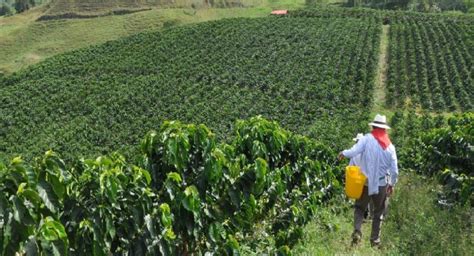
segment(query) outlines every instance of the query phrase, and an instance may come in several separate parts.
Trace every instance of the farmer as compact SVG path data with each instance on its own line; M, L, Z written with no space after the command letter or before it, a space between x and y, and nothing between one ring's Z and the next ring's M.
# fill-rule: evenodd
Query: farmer
M395 148L390 140L386 130L391 128L387 125L385 116L377 114L374 119L374 121L368 124L372 127L372 131L361 138L351 149L342 151L339 155L340 161L345 157L352 159L360 154L360 165L362 172L366 175L368 180L367 184L364 188L361 198L355 201L354 222L354 231L352 235L352 244L355 245L359 243L362 236L361 227L363 220L365 211L370 201L372 201L374 206L374 213L370 240L372 246L380 246L380 231L382 216L387 206L386 200L393 192L393 187L396 183L398 174L397 159ZM386 178L390 175L390 179Z
M373 210L374 208L373 203L374 202L370 201L368 207L369 208L365 210L364 215L364 220L373 217ZM350 160L349 165L354 166L361 166L361 154L359 154L349 159ZM358 133L354 139L353 137L353 140L356 144L363 136L364 138L364 134L362 133ZM367 185L367 181L366 179L366 184L364 185Z

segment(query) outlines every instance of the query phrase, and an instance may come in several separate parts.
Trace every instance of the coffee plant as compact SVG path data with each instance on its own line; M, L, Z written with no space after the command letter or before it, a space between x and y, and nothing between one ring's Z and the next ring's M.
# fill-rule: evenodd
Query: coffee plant
M343 126L351 134L356 132L354 126L367 119L367 110L371 104L371 93L378 52L380 26L371 19L284 17L268 17L256 19L229 19L168 29L161 32L146 33L59 55L5 78L0 87L0 150L8 159L20 153L26 159L50 149L60 152L65 159L72 159L76 156L92 157L118 150L130 157L136 156L140 136L166 120L177 120L194 123L204 123L214 130L220 139L231 137L235 120L260 115L279 122L283 127L302 134L320 134L320 130L312 131L314 127L331 122Z
M427 110L443 111L447 110L452 111L459 110L466 111L473 110L474 86L473 79L472 46L472 39L474 23L472 19L458 19L441 16L437 19L423 19L417 16L411 17L406 14L403 19L396 20L391 24L389 32L389 63L387 87L387 105L392 106L403 106L409 103L409 107L418 105Z
M424 175L437 177L445 187L441 202L450 204L456 202L463 204L467 204L474 205L474 152L473 148L474 142L474 112L469 112L448 118L426 115L420 117L413 113L405 114L401 112L397 112L392 119L392 125L398 128L393 136L395 145L397 145L400 153L400 164L403 169L412 169Z
M0 247L2 254L95 255L125 254L134 255L186 255L193 254L234 255L239 253L240 244L246 244L256 250L263 245L253 242L256 229L262 230L273 242L265 249L269 252L290 253L292 247L302 235L302 228L310 219L320 205L335 193L340 193L341 171L335 163L336 153L320 143L282 129L275 123L257 117L236 123L236 135L229 144L217 142L214 134L205 125L185 125L175 121L163 123L159 131L149 133L141 142L142 160L135 164L129 163L118 153L87 160L82 159L70 168L55 152L49 151L29 164L18 157L0 166Z

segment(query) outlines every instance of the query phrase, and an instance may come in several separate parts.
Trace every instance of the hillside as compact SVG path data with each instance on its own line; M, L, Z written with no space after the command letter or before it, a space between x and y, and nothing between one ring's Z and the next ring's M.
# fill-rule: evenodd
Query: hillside
M244 7L251 6L255 4L261 4L263 1L247 0L140 0L136 1L126 0L104 0L100 1L86 0L52 0L49 9L44 15L53 16L67 13L81 15L101 15L106 14L112 11L124 10L142 10L148 8L221 8Z
M233 17L259 17L268 16L272 9L279 8L296 8L304 5L304 0L290 1L286 0L280 1L268 1L264 0L257 5L244 8L202 8L198 9L186 8L160 8L156 7L139 12L123 15L110 15L101 17L84 19L65 19L36 21L41 17L52 11L55 7L48 4L34 8L26 12L9 17L0 17L0 65L0 73L9 74L36 63L48 57L61 53L88 46L98 44L143 32L159 30L166 27Z
M191 19L163 19L148 31L60 54L0 78L0 254L109 255L113 254L154 255L263 255L321 254L386 255L468 255L474 248L472 217L474 202L474 133L474 113L472 109L472 16L436 15L356 9L320 8L292 11L283 17L233 18L176 26L193 20L199 15L205 21L221 15L239 16L238 8L201 11L177 9L162 12ZM351 139L357 132L367 132L374 112L388 114L392 142L396 145L400 175L383 230L383 248L370 248L366 236L361 246L349 246L353 201L347 200L343 192L345 161L337 161L337 152L353 143ZM80 28L56 53L74 48L68 44L77 41L79 45L114 37L113 33L97 39L98 31L107 32L98 22L108 21L112 32L121 31L134 15L139 20L129 32L141 30L143 14L149 14L152 21L158 10L92 19L36 22L33 14L40 16L45 10L39 8L4 21L13 22L2 31L15 39L19 34L32 41L32 33L23 31L44 24L45 35L31 46L57 46L67 24L89 24L90 34ZM266 8L255 8L250 17L262 15ZM26 49L21 47L8 57L14 59Z
M7 156L20 153L30 156L51 148L68 155L104 153L119 149L128 152L134 151L130 146L138 144L139 138L164 120L177 119L187 122L204 123L217 132L220 137L226 137L235 119L261 115L279 121L283 126L302 133L320 133L314 126L332 124L336 129L350 122L356 124L368 114L362 112L372 104L369 95L362 92L372 90L380 28L374 19L300 18L285 18L269 17L256 19L229 19L166 30L162 32L146 33L57 56L7 78L1 89L2 112L7 114L0 117L4 125L0 147ZM359 125L355 125L350 129L341 129L349 137Z

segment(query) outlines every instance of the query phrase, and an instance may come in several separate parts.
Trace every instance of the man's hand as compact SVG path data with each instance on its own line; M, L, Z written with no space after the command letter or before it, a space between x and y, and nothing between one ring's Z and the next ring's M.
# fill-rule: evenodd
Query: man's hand
M341 151L338 156L338 160L343 160L345 157Z
M389 185L388 184L387 191L386 192L388 197L390 197L393 193L394 189L393 186Z

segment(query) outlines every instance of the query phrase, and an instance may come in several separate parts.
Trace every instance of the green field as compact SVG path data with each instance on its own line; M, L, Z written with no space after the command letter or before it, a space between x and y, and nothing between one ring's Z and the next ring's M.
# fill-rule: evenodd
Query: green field
M300 7L306 1L296 0L297 1L283 0L274 1L268 0L146 0L148 1L138 0L133 1L129 0L107 0L103 1L85 0L54 0L50 2L50 7L44 15L58 15L66 13L85 14L85 15L98 14L106 14L115 10L139 10L149 8L169 9L172 8L191 8L196 9L219 8L250 7L260 7L267 6L278 7L282 6L288 8Z
M154 8L148 11L144 11L126 15L116 15L87 19L66 19L36 22L36 20L49 11L48 5L37 7L27 12L8 17L0 17L0 65L0 73L8 74L38 62L56 54L88 46L97 44L142 32L159 30L165 27L235 17L257 17L268 16L272 9L301 7L305 1L262 1L261 5L244 8L208 8L196 9L188 8L168 9Z
M474 119L472 94L473 16L457 14L426 14L317 6L292 11L284 17L268 16L271 9L304 7L304 1L261 1L258 6L240 8L160 8L123 15L112 15L87 19L36 20L44 14L68 10L63 6L44 5L23 14L0 18L0 71L0 123L0 254L105 255L117 254L186 255L190 254L241 255L469 255L474 249L472 214L474 203ZM376 112L386 114L392 127L391 136L399 158L400 176L382 232L383 245L380 249L371 248L367 240L370 220L364 226L364 242L358 247L350 247L353 202L345 198L343 190L345 161L336 161L337 152L352 145L351 139L357 132L369 132L368 123ZM104 1L104 5L93 10L84 5L84 13L115 10L122 1ZM69 1L76 11L79 1Z
M187 122L203 123L214 129L220 138L227 138L235 120L260 115L280 122L286 128L324 140L324 126L333 125L348 137L358 129L360 121L366 119L368 110L372 104L370 94L373 89L373 78L375 74L380 28L374 19L302 18L281 18L269 17L254 19L229 19L139 35L57 56L7 78L1 91L4 114L0 120L5 124L1 147L6 155L24 154L28 158L51 148L60 151L67 157L78 154L88 156L120 150L131 156L142 135L165 120L176 119ZM350 123L357 124L348 129L342 127ZM331 142L336 145L341 140Z
M472 57L474 46L473 41L474 35L472 19L446 18L440 18L434 21L427 21L423 18L413 18L396 22L391 25L390 40L389 66L387 88L389 95L387 101L389 105L400 106L407 104L417 105L425 109L442 111L447 110L453 111L457 110L472 111L474 107L472 100L474 96L473 70Z

